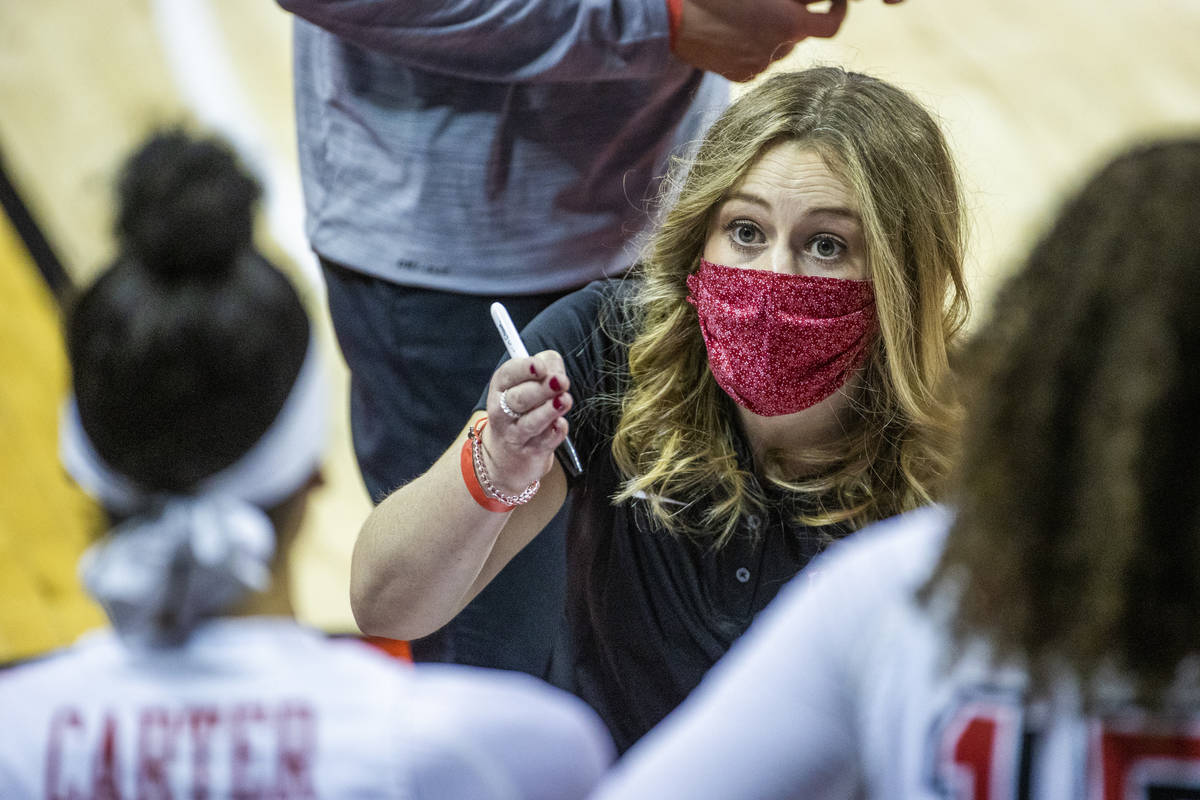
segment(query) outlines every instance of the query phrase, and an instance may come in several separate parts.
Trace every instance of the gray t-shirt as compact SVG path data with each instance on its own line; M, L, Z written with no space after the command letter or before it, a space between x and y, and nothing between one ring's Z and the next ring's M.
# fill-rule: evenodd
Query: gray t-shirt
M419 0L342 3L313 0L279 0L297 16L294 39L297 122L310 243L319 254L350 268L400 284L473 294L529 294L567 289L622 270L635 259L633 240L651 223L652 203L671 153L696 141L728 101L725 79L690 68L669 54L665 0Z

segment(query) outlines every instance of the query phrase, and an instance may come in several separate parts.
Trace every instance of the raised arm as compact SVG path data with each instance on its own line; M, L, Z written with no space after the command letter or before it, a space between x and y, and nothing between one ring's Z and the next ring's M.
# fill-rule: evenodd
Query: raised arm
M593 81L647 77L659 73L668 66L668 18L664 0L402 0L277 0L283 8L349 42L383 53L414 68L480 81Z
M351 570L351 602L356 621L366 634L408 639L427 635L451 620L556 513L566 498L566 477L552 454L567 434L568 424L564 416L573 403L562 359L555 351L544 351L532 357L508 360L496 370L490 384L486 411L475 414L460 436L425 474L390 495L369 515L356 541ZM468 430L486 416L488 422L480 434L485 473L495 488L506 495L517 496L536 479L542 484L530 501L508 512L489 510L474 498L463 475L462 453ZM500 408L500 394L503 390L510 409L521 414L515 419Z
M404 0L276 0L283 8L353 44L383 53L412 67L480 81L513 82L553 81L582 82L651 77L677 63L671 52L682 62L736 80L748 80L787 53L803 38L834 36L846 16L847 0L833 0L827 12L808 9L822 0Z

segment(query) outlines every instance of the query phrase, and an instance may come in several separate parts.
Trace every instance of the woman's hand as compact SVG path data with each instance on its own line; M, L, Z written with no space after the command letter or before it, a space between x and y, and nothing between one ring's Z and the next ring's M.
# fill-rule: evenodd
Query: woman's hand
M542 478L553 466L554 450L567 436L568 424L564 416L573 403L563 361L558 352L548 350L531 357L511 359L500 366L492 376L487 404L488 424L482 432L483 458L492 484L507 494L517 495L531 483Z

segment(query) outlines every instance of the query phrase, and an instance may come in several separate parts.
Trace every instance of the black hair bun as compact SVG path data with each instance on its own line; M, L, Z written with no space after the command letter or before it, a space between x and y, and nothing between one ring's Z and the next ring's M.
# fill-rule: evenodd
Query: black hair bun
M224 274L242 252L251 247L254 209L262 191L257 181L243 169L232 149L217 139L195 137L174 128L154 135L125 162L118 184L119 209L116 226L123 253L146 268L166 277L213 276Z

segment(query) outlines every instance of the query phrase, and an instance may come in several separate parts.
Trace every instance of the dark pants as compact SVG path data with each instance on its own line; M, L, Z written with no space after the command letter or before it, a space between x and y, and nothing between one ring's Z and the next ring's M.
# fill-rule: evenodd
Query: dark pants
M492 301L501 298L519 329L563 293L498 298L456 294L402 286L358 273L322 259L331 315L339 344L351 372L350 408L353 445L365 484L374 503L427 470L459 434L505 352L488 310ZM439 632L412 643L414 658L524 671L539 677L549 677L555 641L563 632L565 580L565 509L450 623Z

